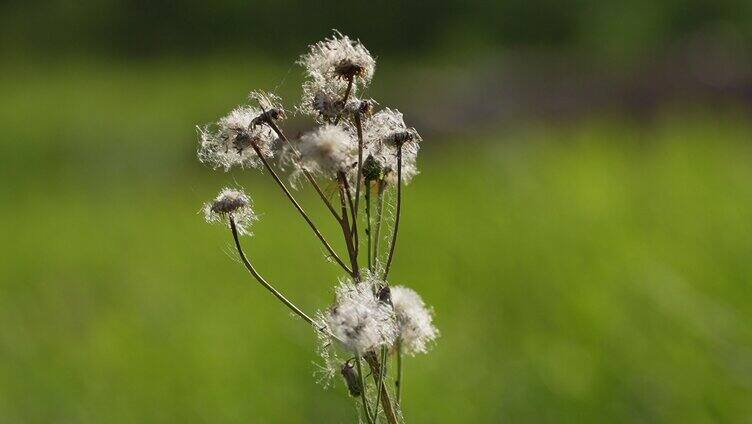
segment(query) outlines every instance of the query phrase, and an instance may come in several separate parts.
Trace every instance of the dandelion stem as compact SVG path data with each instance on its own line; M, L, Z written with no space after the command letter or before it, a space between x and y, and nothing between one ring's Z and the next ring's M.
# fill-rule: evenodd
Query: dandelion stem
M353 238L353 244L355 256L357 257L359 252L359 245L357 223L356 214L354 211L356 207L352 197L352 191L345 175L342 176L342 181L344 185L350 211L352 222L352 227L351 235Z
M352 275L355 280L359 282L360 280L360 275L357 260L357 255L353 246L352 228L350 226L349 220L347 212L345 186L346 181L343 173L339 173L339 190L341 207L343 219L340 222L353 271Z
M397 376L395 381L396 399L397 404L401 406L401 398L403 382L403 376L402 353L402 349L401 342L398 342L396 347L397 365Z
M272 119L264 120L273 130L287 145L294 153L296 164L303 173L306 178L313 187L319 196L337 221L341 223L342 219L338 214L335 209L314 178L307 169L306 170L300 162L301 156L297 149L292 144L286 136ZM262 109L265 115L266 111Z
M373 270L372 253L372 238L371 234L372 230L371 225L371 187L369 182L366 182L365 193L366 220L367 249L367 258L368 266L369 270Z
M255 279L297 315L299 316L308 323L317 328L319 328L318 324L311 318L296 306L264 279L256 270L247 258L242 248L239 240L237 228L233 218L230 214L229 219L231 230L235 243L236 247L241 259L245 266Z
M350 76L349 78L348 76L348 83L342 102L343 107L345 106L350 95L354 82L355 77L354 76ZM343 114L339 113L335 119L334 124L335 125L337 125L342 115Z
M272 177L295 207L325 247L329 253L340 266L350 275L354 275L353 271L349 269L327 241L322 234L290 192L270 165L256 144L254 142L252 146L260 159Z
M369 423L376 423L375 416L372 416L366 397L366 387L365 380L363 376L361 360L359 354L355 360L358 374L360 382L362 389L361 398L364 411L365 414Z
M387 347L381 347L381 371L379 374L379 380L377 384L379 388L384 384L384 379L386 372L387 355L388 349ZM376 420L378 416L379 408L379 404L381 396L381 390L378 390L376 399L375 404L374 416L374 420Z
M380 234L383 215L384 203L384 199L383 199L386 186L386 182L382 179L378 183L377 195L376 218L375 230L374 239L374 245L373 260L374 264L378 262L379 254L379 250L381 238Z
M402 175L402 147L401 143L398 147L397 156L397 170L398 174L397 191L397 200L394 227L390 249L384 272L383 279L386 280L388 275L393 258L396 244L400 220L401 208L401 197Z
M355 113L355 121L358 137L358 161L356 182L355 197L355 201L354 220L357 220L357 216L359 211L359 206L361 183L363 176L363 151L364 145L363 138L362 125L360 113Z
M391 401L391 399L385 385L382 380L382 382L377 389L381 391L380 401L387 419L390 424L398 424L398 421L394 406ZM381 368L377 356L371 352L364 357L371 368L374 381L377 385Z

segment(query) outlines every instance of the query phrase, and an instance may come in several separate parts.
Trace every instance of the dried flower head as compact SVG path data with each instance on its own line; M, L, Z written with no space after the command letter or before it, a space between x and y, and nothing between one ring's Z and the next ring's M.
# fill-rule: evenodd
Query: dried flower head
M252 208L251 199L243 191L227 187L221 190L217 197L212 201L205 204L202 208L206 221L210 223L223 222L227 222L229 227L229 218L234 219L238 233L242 235L251 234L249 230L252 223L258 219Z
M301 113L316 118L321 122L327 122L332 120L338 116L343 110L343 94L337 84L328 84L324 78L318 75L303 83L303 93L300 106L297 108Z
M439 332L433 324L432 312L424 303L421 297L413 290L409 288L401 286L391 286L391 298L398 325L400 343L405 353L412 355L419 353L426 353L430 344L438 337Z
M262 110L262 113L253 120L252 125L262 125L265 123L272 121L276 121L284 119L286 116L284 109L282 106L281 99L274 93L257 90L258 91L252 91L248 96L249 100L255 101Z
M365 156L371 156L381 167L388 180L393 183L397 180L397 148L401 145L402 153L402 181L407 185L418 172L416 162L419 149L419 144L422 139L415 129L407 126L404 122L403 115L397 110L385 108L363 122L363 134L365 145Z
M315 130L305 134L301 137L297 146L303 166L310 171L320 173L329 177L336 177L338 172L348 172L357 161L357 142L353 137L351 132L343 130L341 127L327 124L322 126Z
M365 85L369 83L372 78L375 68L375 61L366 48L357 40L352 40L347 36L335 31L333 36L310 46L308 52L301 57L298 63L305 67L307 74L311 77L322 77L327 80L339 79L344 80L355 78L356 82Z
M396 339L398 330L392 308L387 304L379 300L376 294L379 283L375 277L366 275L365 279L358 284L351 281L342 281L336 289L336 303L327 310L318 314L318 321L324 323L327 331L336 336L347 350L356 354L362 354L382 346L391 346Z
M253 121L263 113L260 109L250 106L240 106L232 111L226 116L220 119L216 124L198 128L200 141L198 156L201 162L210 164L214 168L223 167L226 171L234 166L247 167L261 167L261 162L253 146L254 144L265 157L273 157L273 151L271 147L276 138L274 132L266 126L259 125Z

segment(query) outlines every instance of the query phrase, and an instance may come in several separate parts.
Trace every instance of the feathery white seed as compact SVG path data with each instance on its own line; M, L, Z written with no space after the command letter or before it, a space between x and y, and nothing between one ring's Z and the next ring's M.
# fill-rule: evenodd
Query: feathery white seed
M255 143L263 155L270 159L273 155L272 144L276 140L276 136L268 126L262 125L254 125L254 119L263 113L259 108L249 106L241 106L234 109L227 115L221 118L216 124L199 127L199 142L198 157L201 162L209 164L214 168L222 167L227 171L234 166L244 168L261 166L261 161L250 143Z
M390 286L391 294L391 298L398 325L399 333L399 339L404 352L410 355L414 355L418 353L426 353L431 343L439 336L439 332L433 324L432 311L425 304L420 296L412 289L402 286Z
M258 219L252 208L251 199L243 191L227 187L221 190L217 197L212 201L205 204L202 209L206 221L210 223L225 222L229 226L229 216L235 221L237 230L240 235L250 235L250 227L252 223Z
M298 62L300 65L304 66L308 75L313 78L322 77L326 80L346 79L350 76L354 76L357 84L366 85L372 80L375 68L375 61L367 49L357 40L352 40L347 36L335 31L333 36L310 46L308 53L302 55Z
M302 165L311 172L320 173L328 177L335 178L338 172L348 172L357 161L357 141L353 138L352 133L337 126L326 124L311 132L304 134L300 139L297 147L301 157Z
M402 183L409 184L418 173L416 162L420 143L422 139L415 129L407 126L404 121L403 114L395 109L384 108L363 122L363 136L365 145L364 152L364 158L370 155L379 163L386 173L387 181L393 184L397 182L397 167L398 163L397 152L397 147L394 142L395 137L409 137L409 140L402 143Z
M391 306L379 300L373 292L379 281L374 277L370 278L366 276L363 281L357 284L349 280L341 281L336 290L336 303L326 311L317 313L318 320L323 323L328 331L339 339L346 350L360 355L383 346L392 346L398 334L396 320Z

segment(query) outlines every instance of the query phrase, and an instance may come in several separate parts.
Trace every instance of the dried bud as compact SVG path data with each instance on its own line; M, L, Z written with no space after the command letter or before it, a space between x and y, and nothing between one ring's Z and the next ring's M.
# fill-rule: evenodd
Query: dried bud
M252 126L256 126L286 118L285 117L284 109L279 108L271 108L253 119Z
M232 141L232 145L239 154L243 152L246 148L250 147L254 142L258 143L259 137L251 136L246 129L236 129L236 134Z
M364 161L362 171L365 182L374 181L381 179L383 175L383 169L380 163L370 154Z
M361 77L365 76L366 70L364 66L357 64L353 62L349 59L343 59L335 66L334 71L335 75L347 80L353 79L355 76Z
M391 292L389 286L384 286L378 291L377 295L379 300L383 303L391 305L392 301L391 300Z
M359 397L362 393L362 386L361 386L358 373L354 366L348 361L343 364L341 369L341 373L347 385L350 395L354 397Z
M387 138L387 142L396 146L399 146L407 142L411 141L416 137L413 131L408 130L394 133Z

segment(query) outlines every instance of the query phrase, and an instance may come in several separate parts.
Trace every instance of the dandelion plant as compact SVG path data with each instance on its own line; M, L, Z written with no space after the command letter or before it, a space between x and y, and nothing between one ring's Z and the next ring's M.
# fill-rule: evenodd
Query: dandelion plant
M239 106L213 124L199 128L199 160L215 169L260 169L269 175L324 247L329 261L341 268L343 275L334 287L334 304L311 315L307 314L261 275L243 249L240 237L252 235L251 227L257 219L250 196L237 188L225 188L202 209L207 221L224 223L229 230L241 261L253 277L278 300L313 328L323 363L319 371L326 386L338 375L342 380L343 392L353 398L360 420L372 424L402 422L403 356L426 353L439 334L433 323L433 313L414 289L390 284L390 271L396 252L404 187L417 175L416 159L422 139L415 129L406 125L399 110L384 107L377 111L377 102L359 95L373 78L376 62L363 44L335 31L331 37L310 46L297 62L305 71L301 102L293 109L294 113L310 117L316 127L294 139L285 134L281 125L287 114L280 99L273 93L254 91L248 97L249 104ZM290 187L299 187L298 180L309 184L341 231L346 252L338 253L296 198ZM388 216L383 209L394 201L394 213Z

